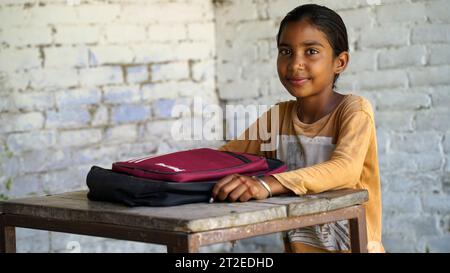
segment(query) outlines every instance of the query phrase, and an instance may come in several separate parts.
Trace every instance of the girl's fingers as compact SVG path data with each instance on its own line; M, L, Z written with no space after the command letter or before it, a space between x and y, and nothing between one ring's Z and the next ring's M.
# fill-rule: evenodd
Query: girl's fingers
M224 185L228 183L233 180L236 176L237 175L234 174L226 176L220 180L219 181L214 187L212 191L212 196L215 200L216 199L218 194Z
M247 202L248 201L252 198L253 198L253 196L248 189L247 191L246 191L240 196L239 201L243 202Z
M228 200L232 202L234 202L240 199L243 194L248 191L248 186L241 181L241 182L228 196Z
M227 199L227 198L232 191L240 185L242 184L242 182L239 178L235 177L233 179L228 181L224 184L220 188L216 196L216 199L220 200L224 201L223 200Z

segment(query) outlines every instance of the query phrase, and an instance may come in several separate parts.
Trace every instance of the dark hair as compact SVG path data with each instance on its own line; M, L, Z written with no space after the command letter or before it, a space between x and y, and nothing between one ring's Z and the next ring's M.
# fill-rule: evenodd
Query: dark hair
M333 50L334 57L337 57L341 53L345 51L349 51L348 39L346 27L341 17L334 11L324 6L313 4L305 4L297 7L288 13L281 22L277 36L277 45L279 45L281 33L286 25L290 22L295 22L303 20L306 20L325 34ZM333 83L333 88L335 87L335 83L340 74L336 74Z

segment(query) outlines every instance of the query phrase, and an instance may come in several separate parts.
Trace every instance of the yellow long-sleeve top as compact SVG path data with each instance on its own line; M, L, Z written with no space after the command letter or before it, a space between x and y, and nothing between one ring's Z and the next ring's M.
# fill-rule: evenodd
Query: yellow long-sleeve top
M369 101L360 96L348 94L332 112L311 124L307 124L300 121L297 115L298 103L294 100L279 103L266 112L242 134L238 140L233 140L218 149L222 150L257 154L282 160L289 166L289 171L273 175L282 185L299 195L346 188L361 189L367 189L369 193L369 201L365 203L369 252L385 252L381 243L381 196L375 125L373 111ZM333 223L292 230L286 234L290 244L290 249L299 249L300 245L305 245L330 251L346 251L350 249L348 220ZM278 115L278 125L274 125L275 130L273 133L271 120ZM268 150L264 145L273 147ZM256 132L251 140L252 132Z

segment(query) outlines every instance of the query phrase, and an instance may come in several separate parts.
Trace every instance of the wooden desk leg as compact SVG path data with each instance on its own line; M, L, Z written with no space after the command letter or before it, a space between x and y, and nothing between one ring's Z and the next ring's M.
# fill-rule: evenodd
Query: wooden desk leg
M365 208L360 204L357 209L357 217L349 220L350 229L351 249L352 253L367 253L367 231L366 227Z
M6 226L3 219L1 215L0 216L0 253L15 253L16 251L15 227L11 226Z
M167 252L170 253L194 253L198 252L199 248L199 240L197 236L198 235L194 235L190 234L191 235L184 234L186 235L177 235L177 236L174 241L167 244Z

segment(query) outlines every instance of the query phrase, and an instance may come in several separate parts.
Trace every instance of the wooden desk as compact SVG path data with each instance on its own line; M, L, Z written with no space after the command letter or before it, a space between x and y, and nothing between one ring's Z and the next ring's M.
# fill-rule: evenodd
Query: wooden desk
M28 228L128 240L166 245L169 252L197 252L200 246L230 241L340 220L349 219L352 252L366 252L367 239L366 232L365 211L362 204L368 200L368 193L364 190L340 190L299 197L275 197L264 200L241 203L200 203L169 207L137 207L133 208L111 203L89 201L86 196L87 191L80 191L54 195L10 200L0 203L0 252L16 252L15 227Z

